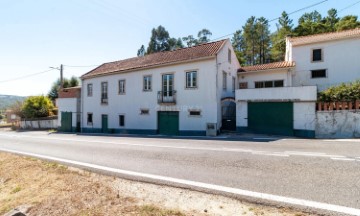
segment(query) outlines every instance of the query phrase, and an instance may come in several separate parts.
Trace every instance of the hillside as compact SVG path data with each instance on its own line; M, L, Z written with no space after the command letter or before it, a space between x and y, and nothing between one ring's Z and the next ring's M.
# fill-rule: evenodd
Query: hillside
M13 104L18 101L22 101L26 98L25 97L9 95L0 95L0 110L4 110L8 108Z

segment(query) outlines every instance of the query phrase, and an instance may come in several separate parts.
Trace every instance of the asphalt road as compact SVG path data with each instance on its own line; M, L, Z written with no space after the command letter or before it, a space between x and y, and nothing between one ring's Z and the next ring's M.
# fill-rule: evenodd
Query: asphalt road
M152 182L157 182L171 185L182 184L172 182L167 177L229 188L280 196L291 199L292 198L334 205L336 209L334 215L340 214L342 210L336 206L349 207L356 215L360 210L360 140L316 140L294 139L276 139L265 137L228 137L224 136L214 140L209 139L169 138L153 136L145 137L126 137L92 136L64 134L51 134L44 132L0 132L0 150L34 154L95 165L105 167L164 177L163 179L150 179L146 176L131 177L131 173L116 173L123 177L139 179ZM259 197L255 198L256 202L263 202ZM201 184L198 188L195 184L194 188L201 189Z

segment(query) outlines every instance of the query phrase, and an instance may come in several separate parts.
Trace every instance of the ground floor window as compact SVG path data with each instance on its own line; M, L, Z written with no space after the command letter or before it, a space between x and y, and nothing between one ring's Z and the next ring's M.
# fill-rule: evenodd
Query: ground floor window
M92 125L93 123L93 114L92 113L88 113L87 116L87 123L88 125Z
M255 82L255 88L267 88L280 87L284 87L284 80L275 80L271 81L259 81Z
M125 125L125 115L119 115L119 125L120 127L124 127Z
M190 110L189 112L189 116L201 116L201 111L197 110Z
M324 69L320 70L312 70L311 73L311 78L326 78L326 70Z

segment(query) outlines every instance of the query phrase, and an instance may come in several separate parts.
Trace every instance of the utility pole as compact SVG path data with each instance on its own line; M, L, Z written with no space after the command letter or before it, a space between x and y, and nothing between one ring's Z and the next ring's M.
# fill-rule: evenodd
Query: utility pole
M64 84L63 73L63 64L61 64L60 67L60 89L62 89Z

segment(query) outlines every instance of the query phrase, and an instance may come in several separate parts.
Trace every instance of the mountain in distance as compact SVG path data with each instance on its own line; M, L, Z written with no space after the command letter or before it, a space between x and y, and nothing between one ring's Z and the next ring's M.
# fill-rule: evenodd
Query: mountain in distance
M24 101L26 97L10 95L1 95L0 93L0 110L5 110L7 109L16 102L19 101Z

